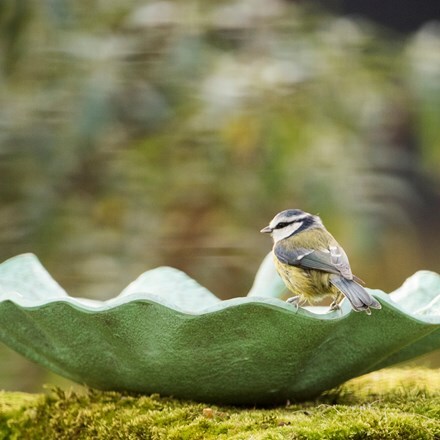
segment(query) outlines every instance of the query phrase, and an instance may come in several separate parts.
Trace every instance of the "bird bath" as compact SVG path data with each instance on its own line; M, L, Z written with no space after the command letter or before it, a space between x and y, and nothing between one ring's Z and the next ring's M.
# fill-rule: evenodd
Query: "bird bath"
M382 310L374 310L371 316L354 312L345 300L340 310L331 312L319 307L297 308L279 299L284 287L275 270L270 256L266 257L257 273L253 287L247 296L223 301L181 271L168 267L160 267L144 273L113 299L100 301L71 297L56 283L33 254L22 254L0 263L0 340L16 351L56 373L82 384L101 389L170 395L181 398L229 404L262 405L309 399L354 377L425 354L440 347L440 275L427 271L417 272L398 289L390 294L377 290L367 289L382 305Z

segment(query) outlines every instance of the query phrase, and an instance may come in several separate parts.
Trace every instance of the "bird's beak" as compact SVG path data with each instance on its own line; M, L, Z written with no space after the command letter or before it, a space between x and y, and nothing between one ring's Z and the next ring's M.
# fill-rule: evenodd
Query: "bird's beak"
M270 233L274 230L269 226L264 227L266 228L261 229L261 231L259 232L264 233Z

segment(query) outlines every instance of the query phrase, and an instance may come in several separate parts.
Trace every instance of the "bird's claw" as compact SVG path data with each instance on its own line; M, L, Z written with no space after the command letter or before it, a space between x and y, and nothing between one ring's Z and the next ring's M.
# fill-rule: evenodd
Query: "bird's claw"
M286 302L295 306L296 306L297 311L298 310L300 302L300 296L298 295L296 296L294 296L287 299Z
M330 309L328 310L333 311L340 310L341 308L339 304L340 303L332 302L330 305Z

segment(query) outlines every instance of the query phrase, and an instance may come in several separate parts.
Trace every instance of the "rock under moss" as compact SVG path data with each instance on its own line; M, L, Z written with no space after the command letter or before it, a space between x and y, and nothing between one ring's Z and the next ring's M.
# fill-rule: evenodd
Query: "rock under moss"
M286 402L286 406L264 409L228 407L181 401L156 395L144 396L89 390L83 393L54 390L48 395L36 395L6 392L0 393L0 439L228 439L338 439L342 438L361 439L440 439L440 371L425 369L387 369L355 379L328 393L315 401L298 404Z

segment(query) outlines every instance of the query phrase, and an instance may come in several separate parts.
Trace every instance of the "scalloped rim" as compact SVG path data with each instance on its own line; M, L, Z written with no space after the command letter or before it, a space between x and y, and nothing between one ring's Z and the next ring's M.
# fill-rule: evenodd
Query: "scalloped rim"
M198 316L210 314L219 313L228 308L244 307L256 304L262 306L286 311L294 316L297 315L316 320L341 320L347 318L351 313L355 314L360 312L355 312L346 301L341 307L341 310L322 313L323 308L328 310L328 307L299 307L298 309L294 306L276 298L249 298L245 297L232 299L223 301L217 305L209 307L203 310L191 312L169 303L160 297L150 294L140 293L128 295L116 302L116 298L106 301L104 305L100 304L98 305L84 304L81 298L68 297L64 299L51 299L39 304L28 305L22 304L14 298L2 298L0 302L10 302L26 310L30 310L43 309L57 303L61 303L66 304L78 311L89 314L99 313L117 309L131 303L145 303L156 304L184 315L191 316ZM413 315L404 311L400 305L389 300L386 294L380 291L376 291L373 296L378 299L380 303L395 311L400 313L415 321L426 324L440 325L440 317L436 316L435 322L430 315ZM115 301L113 304L109 304L110 301Z
M347 301L343 302L339 311L323 312L326 308L320 307L314 307L298 308L277 298L256 296L235 298L219 302L213 305L197 311L190 311L171 303L161 296L146 292L136 292L124 294L125 288L120 295L105 301L100 301L68 296L64 296L64 291L46 270L47 279L54 287L59 288L59 296L51 298L41 299L27 298L16 292L12 292L2 295L0 302L9 301L24 309L29 310L43 308L55 303L66 303L75 309L87 313L98 313L115 309L128 303L139 302L157 304L185 315L192 316L204 315L212 313L218 313L227 308L234 307L245 307L250 304L256 304L285 311L294 315L302 316L310 319L327 320L340 320L345 318L351 313L359 313L352 310ZM397 302L392 299L393 293L387 294L377 289L368 289L370 293L384 305L418 322L436 325L440 324L440 316L436 314L428 314L420 315L409 312ZM417 284L417 279L428 274L434 275L440 284L440 275L429 271L418 271L404 282L402 286L409 283ZM15 256L5 261L2 265L9 264L13 261L24 257L33 259L41 265L41 269L46 271L35 255L30 253ZM165 266L143 272L139 278L155 270L164 269ZM194 281L194 287L202 287L188 276L188 280ZM179 273L186 274L173 268L167 268ZM395 292L397 293L401 288L400 286ZM372 313L379 313L377 310Z

